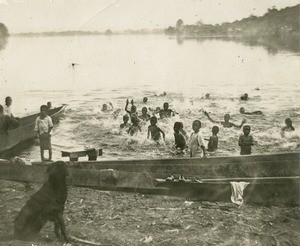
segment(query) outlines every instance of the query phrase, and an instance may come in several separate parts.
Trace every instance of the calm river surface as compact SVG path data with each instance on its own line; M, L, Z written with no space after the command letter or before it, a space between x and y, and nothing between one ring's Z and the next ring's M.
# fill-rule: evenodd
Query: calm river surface
M103 149L104 159L153 158L173 158L172 147L174 142L173 125L175 121L183 121L185 130L190 134L192 120L201 119L203 136L210 137L213 124L208 121L200 109L210 112L212 118L222 120L225 113L230 113L233 122L240 123L244 117L252 129L253 138L257 141L252 153L271 153L300 151L300 103L299 99L300 89L300 58L299 54L282 51L270 54L264 47L253 47L231 41L213 39L195 40L186 40L182 43L163 35L133 36L114 36L23 37L10 37L6 48L0 52L0 80L1 86L0 97L3 104L5 96L9 95L13 97L13 114L19 117L38 111L41 104L51 101L54 107L64 103L68 104L65 116L53 131L52 143L54 151L54 159L60 159L60 150L83 149L86 144ZM178 113L174 118L158 122L158 126L167 134L165 143L157 144L147 139L147 124L142 126L142 133L132 137L119 130L127 98L135 100L140 115L143 106L155 108L166 102L170 102L170 107ZM238 138L242 131L238 129L225 129L221 127L219 134L219 149L216 155L239 155ZM287 117L292 118L296 131L282 138L279 132ZM39 148L37 140L34 145L23 151L20 155L39 160ZM101 111L102 104L112 102L115 109L121 109L118 115ZM239 113L239 107L244 107L246 111L263 110L264 116L246 116ZM250 100L242 103L238 98L244 93L249 93ZM147 104L141 103L144 96L149 98ZM212 99L204 99L206 93L210 93ZM165 91L168 95L160 96Z

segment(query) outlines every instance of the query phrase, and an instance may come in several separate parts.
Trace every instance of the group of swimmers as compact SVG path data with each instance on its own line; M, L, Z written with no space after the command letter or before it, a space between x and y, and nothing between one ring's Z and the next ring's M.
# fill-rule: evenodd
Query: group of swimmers
M146 106L142 108L142 113L139 117L136 106L134 104L133 100L131 100L131 106L130 111L128 108L129 102L128 98L126 102L125 110L127 114L123 116L123 122L120 126L121 130L122 129L128 128L127 131L130 135L133 135L138 132L141 131L140 122L141 121L145 122L150 121L150 125L148 127L148 138L151 136L152 139L156 141L160 139L160 134L164 135L163 136L163 139L165 139L165 133L156 125L158 120L158 118L154 115L159 114L159 119L169 118L175 115L175 112L169 108L169 103L165 102L162 109L161 110L158 106L155 110L150 109L149 107L149 111L151 111L153 115L152 117L148 114L148 110ZM145 104L148 100L146 96L143 100ZM130 126L129 122L129 118L130 119L132 124Z
M165 133L157 126L158 118L161 119L169 118L175 116L176 112L169 108L168 102L164 102L162 110L159 106L155 109L148 108L152 116L149 115L147 107L142 107L142 114L138 115L136 106L133 100L130 101L131 106L128 110L129 102L127 98L125 108L126 113L123 117L123 122L119 127L132 136L138 132L141 132L141 122L149 122L147 138L151 138L155 141L159 141L162 135L163 140L165 140ZM201 122L198 120L194 120L192 125L193 133L189 137L183 128L183 122L175 122L173 127L176 152L178 154L184 154L189 149L190 157L206 157L206 151L213 152L218 149L218 138L219 126L212 126L212 136L208 139L204 139L200 130L201 128ZM217 121L211 118L207 111L203 111L204 114L211 122L219 124L226 128L234 127L239 128L243 127L243 135L240 136L238 143L241 149L241 155L247 155L251 154L251 148L254 144L254 140L250 133L251 129L249 125L244 125L246 121L245 119L239 124L231 122L229 113L224 115L224 121ZM40 139L41 145L41 158L44 159L43 151L49 148L49 159L51 159L51 145L50 132L53 126L51 119L47 114L48 110L52 108L51 102L48 102L47 105L41 105L41 113L36 122L35 130L38 134L40 138L47 135L47 139ZM5 106L0 105L0 134L7 134L8 130L18 127L19 123L19 119L13 116L11 109L12 99L9 96L5 98ZM295 129L291 119L288 118L284 120L286 125L281 130L282 137L284 137L285 132L294 131ZM256 115L263 115L261 111L248 112L247 113L243 107L239 109L241 114ZM111 109L109 109L107 104L103 104L102 111L114 110L113 104L109 103ZM248 100L248 94L245 94L239 99L244 100ZM205 147L204 140L208 140L208 145L207 150ZM143 97L143 103L147 103L148 97ZM122 110L119 109L113 112L117 114ZM44 127L44 121L47 121L47 127ZM209 99L209 94L206 94L205 98ZM131 125L129 122L131 119Z
M151 117L146 106L142 108L142 114L138 115L136 106L133 100L129 103L129 99L126 100L125 109L126 113L123 117L123 122L120 126L121 129L125 129L128 134L133 135L141 131L141 122L146 122L150 121L150 125L148 127L148 132L147 137L157 141L161 139L161 135L165 141L165 133L157 125L158 119L169 118L175 116L176 112L169 108L168 102L164 102L162 110L158 106L155 110L149 108L150 113L152 113ZM201 126L201 122L199 120L195 120L192 125L193 133L189 137L185 131L184 131L182 122L175 122L173 129L174 133L175 146L177 154L182 154L189 150L190 157L206 157L206 151L213 152L218 149L218 137L219 127L215 125L212 128L212 136L208 139L204 139L200 130ZM241 148L240 153L242 155L247 155L251 154L251 147L255 143L253 138L250 134L252 128L248 125L244 125L246 121L244 118L239 125L230 121L230 114L224 114L224 121L218 121L211 118L208 112L204 111L203 112L210 122L221 124L225 128L235 127L239 129L243 127L243 133L239 138L238 144ZM286 126L282 128L281 134L284 136L284 132L289 131L294 131L295 129L292 124L292 120L288 117L285 121ZM240 114L253 115L263 115L262 111L246 112L242 106L240 109ZM239 100L248 101L248 94L246 92ZM143 99L143 103L147 102L149 98L145 97ZM205 147L204 140L208 141L207 150ZM206 94L205 98L209 99L211 95ZM130 110L129 108L129 104L131 104ZM129 122L131 119L131 125Z

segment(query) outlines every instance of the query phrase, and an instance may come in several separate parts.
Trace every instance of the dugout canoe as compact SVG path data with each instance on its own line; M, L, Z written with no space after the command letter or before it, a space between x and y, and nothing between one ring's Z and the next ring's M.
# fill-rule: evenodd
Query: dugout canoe
M19 127L8 131L8 134L0 134L0 156L4 156L12 149L18 145L28 140L29 140L33 139L37 137L35 131L34 133L35 122L36 118L40 115L37 113L35 114L20 118L19 125ZM56 124L59 120L59 119L67 105L63 104L65 105L55 108L49 110L48 114L52 119L53 123Z
M208 158L179 158L157 159L142 159L120 160L79 161L72 163L75 165L85 169L112 169L120 171L133 172L146 172L156 178L164 178L172 174L178 175L182 174L186 177L197 177L209 179L221 178L258 177L282 177L300 175L300 153L295 152L293 153L263 154L254 155L236 156L210 157ZM105 157L105 149L103 155Z
M67 162L68 170L70 177L68 183L75 186L94 188L104 190L116 190L141 192L179 196L191 199L206 201L230 201L231 188L230 181L243 181L251 183L245 188L245 202L249 203L299 205L300 201L300 164L300 153L284 153L282 154L276 154L245 156L223 157L216 157L204 159L193 158L191 159L166 159L144 160L128 160L72 162ZM17 165L12 164L8 161L2 161L0 164L0 178L15 181L25 181L41 183L47 181L47 168L49 164L35 163L31 166ZM187 182L168 182L164 179L172 173L177 178L181 173L187 178ZM194 182L192 177L195 177L202 182Z

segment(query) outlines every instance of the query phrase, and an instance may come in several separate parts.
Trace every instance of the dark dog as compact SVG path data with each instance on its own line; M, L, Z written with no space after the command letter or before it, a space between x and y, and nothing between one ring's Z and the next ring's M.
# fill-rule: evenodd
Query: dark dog
M57 237L60 236L60 231L66 242L69 242L67 235L63 218L64 205L67 198L67 191L66 182L67 170L63 161L59 161L52 164L48 167L49 177L48 182L45 183L38 192L34 194L31 198L23 207L14 222L14 234L16 238L23 240L31 240L37 236L42 228L46 223L49 220L54 222L54 231Z

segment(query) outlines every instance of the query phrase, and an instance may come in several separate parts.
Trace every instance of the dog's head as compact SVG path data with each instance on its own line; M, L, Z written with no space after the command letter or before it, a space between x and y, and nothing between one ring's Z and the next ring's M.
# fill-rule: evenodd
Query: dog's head
M53 163L48 167L49 178L49 182L55 184L63 182L65 183L66 179L66 178L68 175L67 168L64 162L62 161L58 161Z

